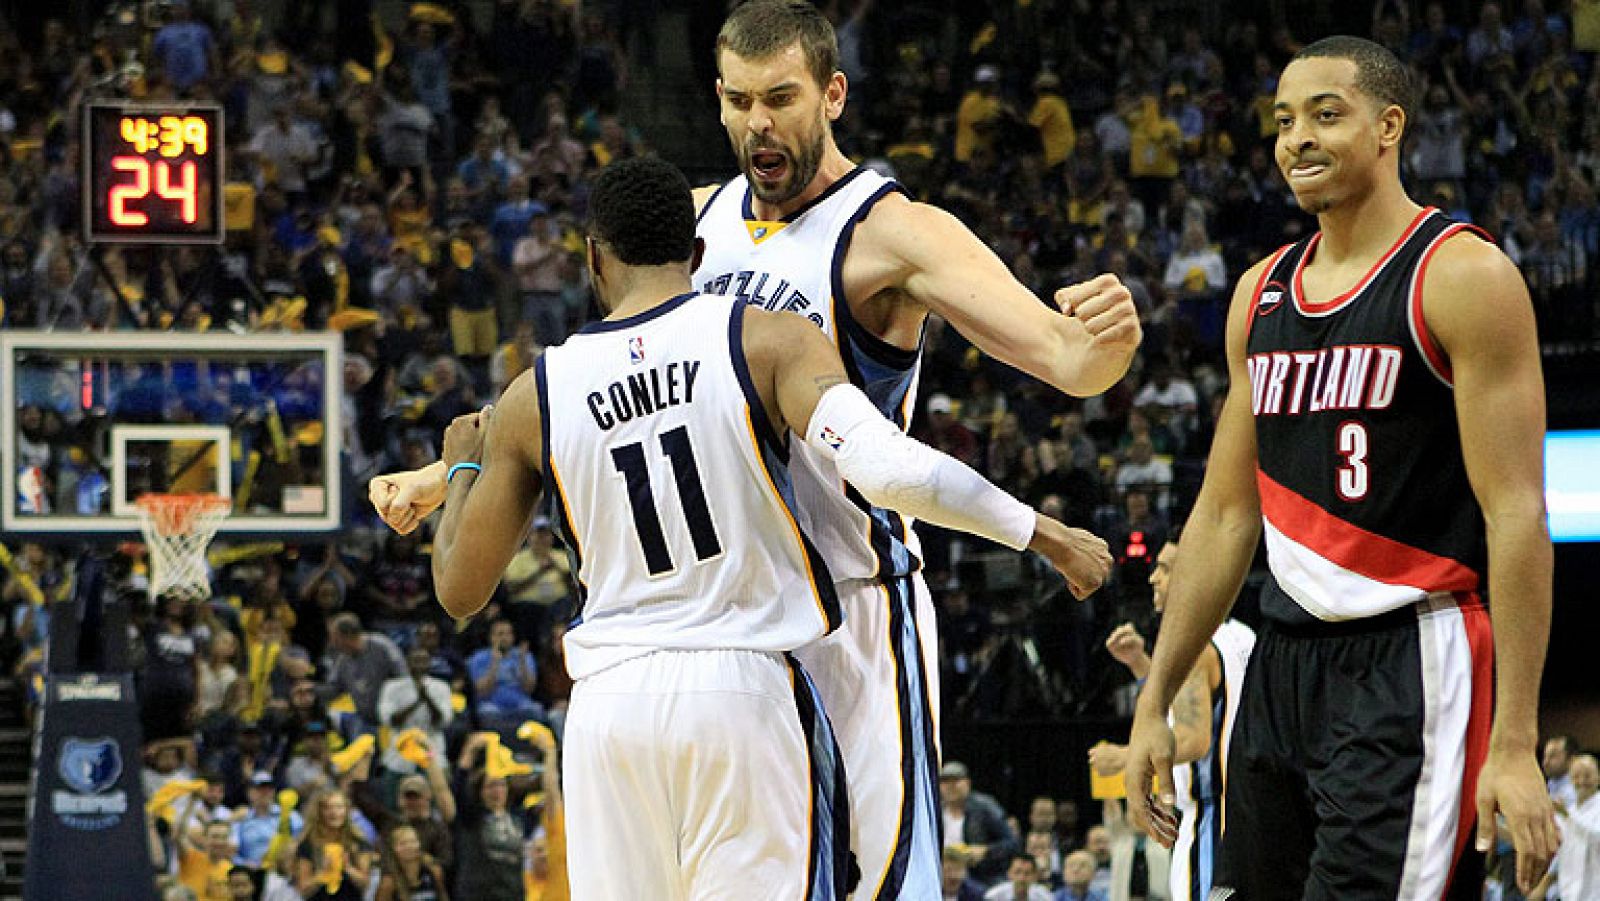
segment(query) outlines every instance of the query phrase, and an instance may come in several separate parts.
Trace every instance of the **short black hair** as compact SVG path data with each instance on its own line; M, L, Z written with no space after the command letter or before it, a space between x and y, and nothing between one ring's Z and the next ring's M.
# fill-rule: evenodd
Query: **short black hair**
M805 0L749 0L736 8L725 21L718 35L715 48L720 69L721 52L725 49L744 59L765 59L799 41L809 70L819 86L827 84L838 67L838 42L832 23L814 6Z
M1551 736L1546 740L1546 744L1553 742L1559 742L1569 757L1574 756L1578 752L1578 747L1575 741L1570 735L1559 734Z
M1356 65L1356 85L1358 89L1379 101L1383 106L1394 105L1401 107L1409 123L1414 107L1414 87L1407 69L1391 50L1375 42L1350 35L1337 35L1313 42L1297 52L1291 61L1313 58L1347 59Z
M696 224L692 193L685 176L673 165L653 156L618 161L603 169L594 184L589 201L588 234L602 243L627 266L654 266L689 262L693 256Z

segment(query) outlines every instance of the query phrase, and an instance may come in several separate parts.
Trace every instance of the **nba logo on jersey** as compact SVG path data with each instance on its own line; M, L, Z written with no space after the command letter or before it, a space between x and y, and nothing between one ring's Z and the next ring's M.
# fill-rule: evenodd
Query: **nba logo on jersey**
M643 363L645 358L642 336L635 336L628 339L628 347L630 362L635 365Z
M1282 285L1274 282L1268 284L1261 293L1258 302L1258 315L1264 315L1274 310L1282 301L1285 293Z
M842 449L844 441L831 427L824 427L820 436L825 443L836 452Z

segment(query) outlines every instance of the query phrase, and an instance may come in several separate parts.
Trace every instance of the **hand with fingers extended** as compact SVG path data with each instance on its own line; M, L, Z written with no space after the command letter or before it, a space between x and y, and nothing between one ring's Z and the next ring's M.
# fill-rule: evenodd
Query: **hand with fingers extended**
M1495 842L1497 812L1504 817L1516 855L1517 884L1523 893L1531 893L1549 868L1561 841L1553 806L1543 774L1532 750L1519 752L1494 748L1493 742L1478 779L1476 801L1478 819L1476 848L1481 852L1491 851Z
M1087 531L1070 528L1048 516L1037 514L1034 537L1029 545L1029 549L1044 556L1066 578L1070 592L1079 600L1085 599L1102 585L1110 573L1112 558L1105 541Z
M1107 273L1085 282L1061 288L1055 294L1055 302L1065 314L1080 321L1088 332L1092 348L1131 354L1136 350L1143 335L1138 312L1130 291L1116 275Z
M1172 848L1177 836L1178 818L1175 808L1176 799L1173 793L1172 763L1175 751L1175 737L1163 711L1156 709L1156 705L1142 698L1136 710L1126 754L1125 781L1129 806L1129 815L1134 825L1168 849Z

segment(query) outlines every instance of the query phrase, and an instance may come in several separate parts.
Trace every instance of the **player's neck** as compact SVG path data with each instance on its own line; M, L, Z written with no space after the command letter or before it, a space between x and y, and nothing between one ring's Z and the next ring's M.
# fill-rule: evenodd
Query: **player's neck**
M752 195L752 210L762 221L778 221L811 203L831 186L855 168L855 164L840 151L836 143L829 137L818 171L804 191L782 204L768 204Z
M1352 260L1365 261L1382 256L1413 221L1421 208L1407 196L1402 185L1396 180L1379 184L1364 197L1356 198L1318 215L1319 226L1322 236L1316 250L1317 259L1327 263L1337 264Z
M675 267L677 271L645 271L637 270L631 275L629 283L625 286L617 303L609 309L604 318L609 321L623 319L643 314L673 298L692 291L692 283L681 267Z

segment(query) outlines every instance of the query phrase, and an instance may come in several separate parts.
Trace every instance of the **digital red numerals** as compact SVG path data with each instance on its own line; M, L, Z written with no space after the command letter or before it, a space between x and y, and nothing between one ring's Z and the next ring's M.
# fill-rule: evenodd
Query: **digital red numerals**
M177 179L173 179L173 166L167 161L150 162L140 157L132 156L112 157L111 165L114 170L133 173L133 182L113 186L108 190L109 217L114 224L124 227L137 227L147 225L150 219L145 212L128 208L128 203L146 198L152 190L152 168L154 171L154 190L159 197L179 204L179 216L185 224L194 224L198 217L198 209L196 164L190 160L177 165Z
M111 165L114 170L134 173L134 183L111 186L109 193L109 218L117 225L127 227L142 226L148 224L148 215L140 210L128 210L127 204L147 196L150 190L150 165L144 158L133 156L118 156L112 158Z

